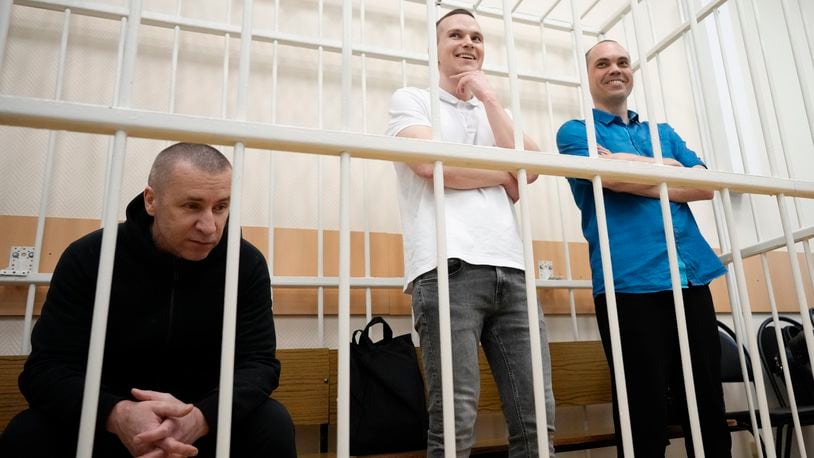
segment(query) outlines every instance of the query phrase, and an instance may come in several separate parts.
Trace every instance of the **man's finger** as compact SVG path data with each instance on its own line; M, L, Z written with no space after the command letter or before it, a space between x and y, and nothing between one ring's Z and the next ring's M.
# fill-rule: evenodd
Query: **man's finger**
M198 449L192 445L181 442L172 437L166 437L157 445L169 455L173 455L174 454L186 457L196 456L198 453Z
M152 450L145 454L139 456L138 458L162 458L166 457L166 453L161 448L157 448Z
M176 400L175 402L156 401L152 412L161 417L182 417L190 413L194 406L191 404L186 404Z
M143 443L151 444L170 436L172 429L170 422L165 421L157 427L151 430L145 431L135 436L134 439L137 444L145 444Z
M175 399L171 394L156 391L148 390L143 390L136 388L132 388L131 393L136 399L140 401L161 400L173 400Z

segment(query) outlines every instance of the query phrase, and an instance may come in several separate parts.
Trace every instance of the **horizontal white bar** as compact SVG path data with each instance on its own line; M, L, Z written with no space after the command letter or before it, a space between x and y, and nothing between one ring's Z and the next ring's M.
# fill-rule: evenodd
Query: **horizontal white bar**
M603 24L599 27L599 32L604 35L608 33L622 18L626 14L630 11L630 4L626 3L613 15L609 17L608 21ZM701 8L696 14L697 22L699 23L728 0L714 0ZM664 47L673 41L681 34L685 32L689 29L689 19L683 23L674 31L667 35L669 37L675 35ZM657 45L647 52L648 60L652 58L657 52L655 51L659 45ZM663 40L659 43L663 45ZM643 0L637 0L640 2Z
M741 254L743 259L750 257L769 252L786 246L786 241L784 236L780 236L775 238L760 242L754 245L741 249ZM791 235L796 243L814 238L814 225L794 231ZM728 252L718 256L722 263L727 264L732 262L732 253Z
M42 285L49 285L51 280L52 274L50 273L32 273L25 276L6 276L0 275L0 285L27 285L31 284Z
M108 4L69 0L53 1L23 0L14 0L13 4L24 6L62 12L66 9L71 9L72 14L108 19L118 20L128 15L128 9L124 7L114 6Z
M661 165L561 155L552 153L532 153L489 147L452 144L445 142L411 139L309 128L295 127L121 108L11 96L0 96L0 124L27 127L111 135L118 130L124 130L132 137L197 142L220 145L241 142L251 148L340 156L343 151L351 151L354 157L401 162L429 162L440 160L450 165L495 170L516 170L522 167L534 173L590 179L599 174L606 178L636 183L655 184L666 181L669 185L709 189L729 188L734 192L774 195L780 193L795 197L814 198L814 182L687 168L679 168Z
M324 287L333 288L339 287L338 277L279 276L272 276L271 281L271 287L284 288ZM403 288L403 277L351 277L350 282L351 288L378 288L399 289ZM47 285L51 282L52 273L37 273L22 277L16 276L0 276L0 285L26 285L30 284ZM549 289L590 289L592 285L590 280L536 280L536 288Z
M491 6L476 7L476 15L481 16L503 19L503 12L502 8ZM572 27L569 22L561 20L548 18L543 21L543 26L556 30L568 32L572 32ZM540 25L540 17L520 12L512 14L513 22L530 25ZM463 8L471 11L473 6L471 1L451 0L440 2L444 7L453 8ZM584 33L595 36L599 35L600 31L592 27L584 27ZM425 0L408 0L414 3L425 4Z
M172 29L177 26L183 31L222 36L228 34L235 36L241 33L240 26L219 22L180 17L175 15L151 12L143 12L141 24L145 25ZM252 39L257 42L276 43L282 45L315 50L322 49L329 52L342 53L342 41L288 33L259 28L252 30ZM56 1L30 0L16 0L16 4L37 8L60 11L70 7L75 14L117 20L127 15L128 10L124 8L66 0ZM382 60L397 62L405 61L412 64L427 65L428 59L427 53L410 52L405 50L384 48L361 44L355 44L352 48L353 55L359 56L363 54L367 57ZM519 73L518 78L526 81L545 82L568 87L578 87L578 81L564 76L550 76L539 74ZM506 68L486 65L483 69L486 73L507 78L509 72Z

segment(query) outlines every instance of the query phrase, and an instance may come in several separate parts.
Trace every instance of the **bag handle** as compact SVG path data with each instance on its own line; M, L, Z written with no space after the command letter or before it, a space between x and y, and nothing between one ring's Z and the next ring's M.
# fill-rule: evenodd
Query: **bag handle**
M382 341L387 341L392 340L393 334L392 330L388 323L380 315L371 319L371 320L363 330L355 330L352 337L352 341L362 345L363 341L366 344L372 344L370 337L370 328L377 324L381 324L383 331L383 337Z

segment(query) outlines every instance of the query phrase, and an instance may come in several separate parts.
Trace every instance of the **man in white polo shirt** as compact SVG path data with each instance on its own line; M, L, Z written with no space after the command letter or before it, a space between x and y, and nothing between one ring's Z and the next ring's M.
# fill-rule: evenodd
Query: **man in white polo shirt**
M538 456L536 419L534 410L531 356L524 274L523 249L512 205L519 197L516 177L511 172L450 167L444 167L449 283L452 336L456 447L459 456L467 456L473 444L480 384L478 360L478 343L482 345L497 383L508 427L510 456ZM429 413L428 456L443 456L443 431L436 251L435 209L432 184L433 164L396 164L404 242L405 292L411 293L416 328L420 336L426 375L429 386ZM440 80L440 116L443 141L474 145L514 148L513 122L481 71L484 52L482 31L471 12L456 8L436 23ZM425 139L432 139L430 100L429 90L405 87L393 93L387 135ZM539 324L541 330L548 432L553 431L554 409L547 340L542 315ZM527 136L524 141L526 150L540 150ZM534 174L529 174L529 183L538 177ZM550 440L550 453L553 457L553 444Z

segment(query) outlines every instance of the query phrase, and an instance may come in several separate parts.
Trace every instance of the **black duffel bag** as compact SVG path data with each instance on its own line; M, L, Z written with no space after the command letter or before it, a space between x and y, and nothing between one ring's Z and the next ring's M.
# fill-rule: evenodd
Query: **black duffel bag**
M393 338L391 327L380 317L374 317L363 330L356 330L353 335L350 350L350 455L361 455L418 450L426 449L428 422L424 385L411 335L407 334ZM370 340L369 330L376 324L382 324L383 338L377 342Z

